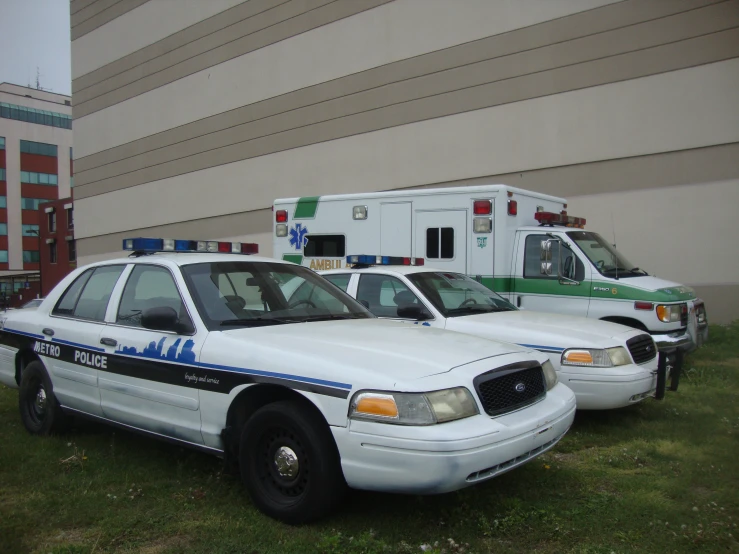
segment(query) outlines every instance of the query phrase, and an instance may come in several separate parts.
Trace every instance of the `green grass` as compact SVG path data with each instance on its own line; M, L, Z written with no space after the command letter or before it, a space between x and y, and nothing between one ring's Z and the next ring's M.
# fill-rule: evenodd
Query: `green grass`
M222 474L218 459L94 424L85 424L63 437L35 438L24 431L17 412L17 391L0 386L0 551L75 553L100 552L347 552L351 553L422 552L421 545L428 545L431 552L568 552L577 553L646 552L739 552L739 478L736 465L739 458L739 323L728 327L712 327L709 344L686 360L681 389L660 402L651 400L627 409L600 413L578 413L574 427L555 450L502 477L456 493L432 497L421 497L353 492L337 514L315 525L289 528L257 513L236 478Z

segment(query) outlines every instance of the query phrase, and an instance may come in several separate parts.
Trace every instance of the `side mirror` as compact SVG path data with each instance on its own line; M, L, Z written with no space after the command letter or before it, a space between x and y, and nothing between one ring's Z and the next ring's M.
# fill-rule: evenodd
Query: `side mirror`
M417 305L408 305L404 306L397 307L397 317L404 319L412 319L416 320L421 321L432 319L431 315L423 306Z
M559 241L549 239L541 241L540 256L541 263L540 264L540 275L551 276L552 274L552 257L553 243L555 242L559 243Z
M142 314L141 321L142 327L152 330L161 331L186 332L191 331L190 326L181 324L177 313L171 306L163 306L146 309Z
M370 306L368 301L366 300L359 300L359 303L363 305L363 306L369 310Z

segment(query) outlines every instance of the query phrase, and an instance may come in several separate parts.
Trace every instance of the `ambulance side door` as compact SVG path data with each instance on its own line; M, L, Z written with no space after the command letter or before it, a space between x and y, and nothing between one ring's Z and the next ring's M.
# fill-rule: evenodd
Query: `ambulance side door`
M552 238L551 233L536 231L522 231L517 234L517 243L514 273L514 293L512 301L519 308L535 311L569 314L586 317L590 302L591 278L589 266L583 263L577 255L563 243L556 242L552 243L551 275L542 274L542 243Z

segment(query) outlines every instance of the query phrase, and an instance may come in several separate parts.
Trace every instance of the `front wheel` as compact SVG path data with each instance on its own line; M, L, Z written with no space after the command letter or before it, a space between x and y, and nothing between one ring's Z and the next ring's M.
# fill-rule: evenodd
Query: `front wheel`
M318 519L328 513L342 497L346 487L336 446L326 423L314 412L289 401L281 401L261 407L246 423L241 436L239 452L239 462L242 479L255 505L263 512L273 518L292 524L298 524Z
M19 391L19 409L22 422L29 433L37 435L47 435L63 431L66 427L67 419L54 395L51 381L45 368L40 361L33 361L23 369Z

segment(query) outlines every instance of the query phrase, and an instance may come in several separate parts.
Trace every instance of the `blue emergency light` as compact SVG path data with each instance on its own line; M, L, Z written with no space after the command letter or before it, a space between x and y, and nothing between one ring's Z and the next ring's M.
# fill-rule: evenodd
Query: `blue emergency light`
M416 258L392 256L357 255L349 255L346 259L347 264L358 265L395 265L420 266L424 265L424 258Z
M145 253L164 252L184 252L217 253L258 254L258 244L254 243L248 243L213 241L201 241L172 239L150 238L130 238L128 239L123 239L123 250Z

